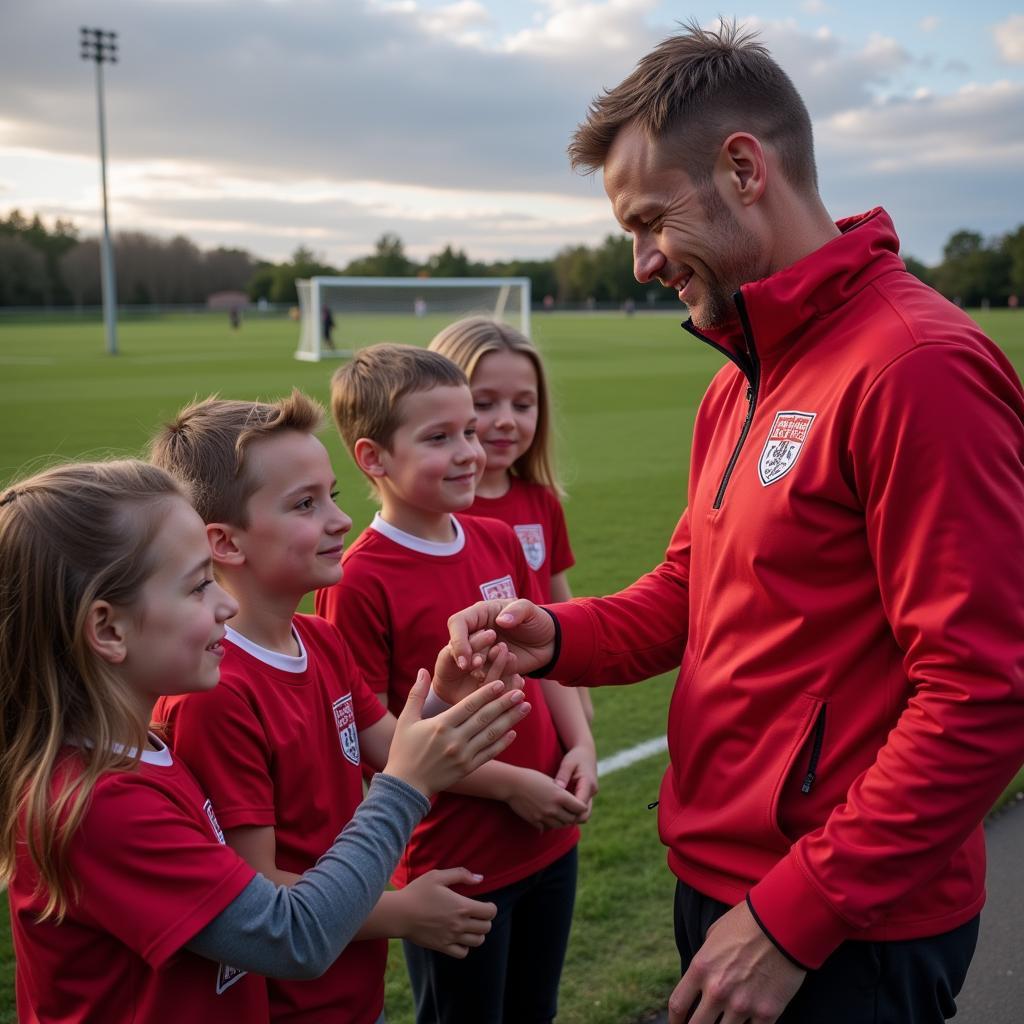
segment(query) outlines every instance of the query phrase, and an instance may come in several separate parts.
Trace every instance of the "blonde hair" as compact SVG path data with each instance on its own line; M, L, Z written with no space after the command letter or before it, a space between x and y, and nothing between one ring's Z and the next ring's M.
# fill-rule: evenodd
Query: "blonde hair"
M400 400L409 394L447 386L468 386L466 375L446 357L416 346L390 343L380 343L357 351L349 363L335 371L331 380L331 410L337 429L350 453L354 455L354 444L361 438L368 438L389 450L396 430L401 424Z
M135 766L145 743L145 725L139 723L125 681L90 648L84 631L90 607L99 600L130 607L155 567L150 549L164 516L167 501L185 498L170 475L144 462L131 461L57 466L9 487L0 500L0 712L3 734L0 763L0 879L7 883L15 872L18 848L23 846L39 874L38 891L47 897L40 918L63 918L69 899L66 871L67 848L83 817L93 788L103 773ZM79 744L81 772L59 768L63 748L70 743Z
M438 333L430 343L429 349L445 356L462 369L471 383L476 368L482 358L491 352L508 351L527 357L533 365L537 380L538 413L536 430L530 446L513 464L510 472L526 481L547 486L564 498L564 493L556 472L553 450L553 432L549 389L540 352L522 333L505 323L484 317L467 317L453 323Z
M170 473L187 488L197 511L205 523L225 523L245 528L248 524L247 503L261 483L247 466L246 455L252 445L287 430L310 434L319 431L323 421L323 407L317 402L295 388L289 396L270 403L227 400L212 396L183 409L155 435L150 444L150 461Z
M732 132L749 131L773 147L789 182L796 188L817 194L817 179L811 122L805 104L793 84L752 31L744 31L734 21L721 23L717 29L705 29L695 22L685 24L681 33L665 39L639 61L634 71L621 84L597 97L571 138L568 152L572 169L589 173L603 166L620 129L635 124L650 141L663 141L673 146L672 154L697 186L709 181L720 145Z

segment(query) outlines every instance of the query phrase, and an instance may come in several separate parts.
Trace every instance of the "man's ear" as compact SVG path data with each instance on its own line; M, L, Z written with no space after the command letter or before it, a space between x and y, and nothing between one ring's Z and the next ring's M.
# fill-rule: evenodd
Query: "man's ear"
M127 643L128 611L115 606L104 600L95 600L90 606L86 614L84 625L84 636L89 648L100 658L110 664L121 664L127 656Z
M755 136L744 132L736 132L727 137L722 144L715 167L715 172L726 194L731 196L743 206L751 206L760 199L767 185L768 163L763 147Z
M378 443L366 437L357 439L353 447L353 457L359 469L365 474L373 478L378 479L388 475L384 461L385 448Z
M237 528L227 524L219 523L211 523L206 525L206 531L211 550L213 560L216 565L235 566L243 564L246 560L243 552L236 541Z

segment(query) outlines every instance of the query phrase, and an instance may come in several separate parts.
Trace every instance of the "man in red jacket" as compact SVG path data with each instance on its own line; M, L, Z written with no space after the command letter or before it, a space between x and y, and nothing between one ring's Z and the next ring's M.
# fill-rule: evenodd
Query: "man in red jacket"
M1024 757L1024 395L1012 366L970 319L905 271L892 223L881 209L834 224L818 195L810 121L797 90L760 44L728 25L715 32L692 27L660 44L621 85L597 98L569 146L576 169L601 169L616 219L633 235L636 278L675 289L691 314L684 328L728 357L701 404L695 423L688 502L663 564L618 595L539 608L524 602L485 602L452 618L455 653L465 652L466 631L494 624L517 651L520 668L579 685L639 680L682 663L667 726L671 761L662 785L658 824L677 883L676 930L684 974L670 1001L671 1024L936 1022L950 1016L974 948L984 893L984 843L980 822Z

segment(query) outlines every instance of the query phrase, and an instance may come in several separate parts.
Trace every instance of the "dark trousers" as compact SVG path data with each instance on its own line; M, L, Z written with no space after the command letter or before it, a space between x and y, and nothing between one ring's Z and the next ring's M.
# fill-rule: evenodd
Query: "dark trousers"
M550 1024L556 1014L559 982L572 920L577 871L577 853L575 849L524 880L478 897L497 906L497 914L482 946L471 949L462 961L405 941L403 946L415 1004L417 1024Z
M778 1024L938 1024L956 1014L955 999L962 986L977 942L980 915L951 931L922 939L883 942L849 941L840 945L818 970L809 972L793 1000L778 1020ZM677 882L675 901L675 933L683 974L702 943L711 925L731 907L707 897L682 882Z

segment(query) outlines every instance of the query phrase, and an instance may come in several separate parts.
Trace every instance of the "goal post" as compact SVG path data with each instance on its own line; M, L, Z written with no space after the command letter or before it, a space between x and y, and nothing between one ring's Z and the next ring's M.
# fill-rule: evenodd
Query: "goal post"
M357 348L380 341L427 341L451 321L470 315L485 315L511 324L530 337L530 279L525 277L414 278L317 276L296 281L299 304L300 330L295 358L313 362L334 356L348 357Z

